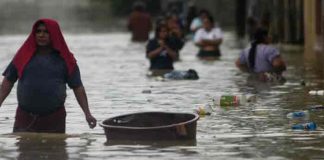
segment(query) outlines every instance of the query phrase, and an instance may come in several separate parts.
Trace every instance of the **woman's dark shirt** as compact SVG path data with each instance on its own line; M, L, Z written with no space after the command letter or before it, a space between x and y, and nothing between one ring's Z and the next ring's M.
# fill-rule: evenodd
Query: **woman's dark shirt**
M47 114L56 111L59 107L63 107L66 97L66 83L71 88L75 88L79 87L83 85L81 80L80 73L78 66L76 66L75 72L68 76L68 72L66 64L63 59L57 52L53 51L51 54L47 54L43 55L39 54L35 54L31 59L24 69L22 77L18 81L17 95L19 107L28 112L36 114ZM7 79L13 83L17 81L18 77L18 73L16 68L11 61L3 74Z
M174 69L173 64L173 59L167 54L167 50L162 50L158 56L151 59L150 60L150 70L172 70ZM152 51L153 51L160 47L159 43L157 39L153 39L149 41L146 48L146 55ZM174 51L176 46L169 43L169 42L165 43L172 49L173 49Z

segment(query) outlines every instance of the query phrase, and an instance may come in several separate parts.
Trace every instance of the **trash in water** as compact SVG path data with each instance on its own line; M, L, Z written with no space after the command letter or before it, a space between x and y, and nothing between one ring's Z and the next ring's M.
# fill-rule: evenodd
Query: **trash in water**
M297 124L293 125L292 128L294 130L305 130L312 131L316 130L317 126L316 123L312 122L308 122L310 123Z
M194 112L201 116L210 115L211 115L211 114L213 111L211 104L202 104L197 106L199 107L193 111L196 111Z
M168 73L164 74L164 78L168 79L179 80L198 80L199 78L198 74L195 70L191 69L187 70L189 71L179 71L175 70Z
M292 112L287 114L287 118L291 119L298 118L305 118L309 117L309 113L306 109L306 111L300 111Z
M310 93L308 94L313 95L324 95L324 90L313 90L308 92Z
M309 106L309 110L312 111L317 111L324 110L324 106L322 105L312 105L314 106Z
M256 96L254 95L248 95L242 94L240 95L227 95L217 96L213 98L213 101L214 105L219 106L234 106L245 105L246 103L255 102L256 102Z
M142 93L147 94L151 94L153 92L150 90L143 90Z

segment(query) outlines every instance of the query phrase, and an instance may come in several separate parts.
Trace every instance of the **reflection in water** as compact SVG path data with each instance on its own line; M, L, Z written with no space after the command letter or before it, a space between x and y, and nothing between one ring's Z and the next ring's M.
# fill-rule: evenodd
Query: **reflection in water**
M171 72L173 70L152 70L148 72L147 76L150 77L158 77L158 76L162 77L167 73Z
M66 144L65 140L67 139L67 136L63 134L51 134L29 133L19 133L21 134L16 134L19 136L16 143L18 155L17 159L20 160L31 160L38 159L59 160L66 160L68 159L68 155L66 149Z
M196 146L197 144L196 140L182 140L176 141L178 140L170 141L140 141L122 140L107 140L105 144L105 145L109 146L114 145L139 145L155 147L161 147L166 148L164 147L181 146Z

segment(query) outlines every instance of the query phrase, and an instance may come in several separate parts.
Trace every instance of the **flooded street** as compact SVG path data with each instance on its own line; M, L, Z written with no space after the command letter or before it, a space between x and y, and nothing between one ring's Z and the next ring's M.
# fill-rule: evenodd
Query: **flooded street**
M12 134L15 112L17 106L16 93L16 85L0 109L0 159L83 159L87 160L98 159L175 159L179 160L216 159L266 159L270 160L289 159L299 160L312 159L317 160L324 159L324 134L323 130L324 116L324 111L310 112L309 120L317 123L318 127L317 131L294 131L290 129L293 122L286 118L286 114L290 112L307 109L307 105L323 104L324 96L311 96L307 94L309 90L323 89L324 83L321 68L316 68L315 62L304 60L303 50L287 51L282 54L287 63L288 69L284 75L288 81L283 85L274 85L250 81L247 75L241 72L235 67L234 63L241 49L236 44L235 36L231 32L226 32L221 50L223 55L220 60L212 62L199 61L195 56L197 48L189 41L181 52L181 61L174 64L177 70L195 69L201 78L197 81L160 81L154 78L147 77L149 63L145 56L145 44L130 42L130 34L121 32L108 34L81 34L75 35L65 34L66 41L77 60L81 71L82 80L87 92L91 111L98 121L122 114L135 112L150 111L193 112L195 105L209 102L213 96L225 94L256 94L257 102L245 106L235 107L219 108L210 116L203 117L198 121L196 142L190 143L157 143L137 145L133 144L112 144L106 143L106 138L102 127L98 126L93 130L89 129L83 114L74 97L72 90L68 90L68 95L66 103L67 119L66 134ZM4 36L0 37L0 71L3 72L18 49L26 38L26 35ZM301 85L302 80L306 82L306 86ZM148 89L152 92L142 92Z

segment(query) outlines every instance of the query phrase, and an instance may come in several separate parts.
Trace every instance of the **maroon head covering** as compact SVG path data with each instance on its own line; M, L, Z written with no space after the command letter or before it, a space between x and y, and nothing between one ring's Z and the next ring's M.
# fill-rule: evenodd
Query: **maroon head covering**
M70 51L65 41L60 29L59 25L55 20L49 19L40 19L35 22L33 26L32 31L28 38L17 52L13 60L13 65L17 68L18 72L18 77L21 78L25 67L28 63L35 52L37 48L36 39L36 35L35 37L37 26L40 22L44 23L50 35L51 44L52 48L53 48L58 51L60 55L64 60L67 66L68 72L70 76L74 70L76 65L76 61L73 55Z

